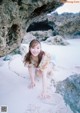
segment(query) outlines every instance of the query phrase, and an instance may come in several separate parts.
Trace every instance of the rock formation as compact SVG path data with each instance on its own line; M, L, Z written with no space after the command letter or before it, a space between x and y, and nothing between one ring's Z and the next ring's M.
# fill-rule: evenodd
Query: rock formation
M40 16L46 14L51 11L55 9L61 5L62 3L61 4L60 0L1 0L0 3L0 56L3 56L7 54L8 53L9 53L19 46L21 42L23 37L25 34L26 30L30 24L35 18L35 17L40 18Z
M37 26L37 30L40 29L38 30L44 30L49 29L47 30L51 29L53 32L53 36L59 35L64 37L65 38L74 38L78 37L76 38L80 37L80 13L75 14L73 13L64 13L59 15L57 12L54 13L50 15L47 15L38 19L36 17L35 20L31 24L28 29L28 31L32 31L32 28L34 32L36 30L36 26ZM38 25L39 27L41 23L43 23L42 28L39 29L38 27ZM45 28L43 29L43 25ZM44 25L45 23L45 26Z
M48 17L48 21L50 25L52 22L53 26L53 30L54 28L53 32L54 36L56 34L61 35L66 38L71 38L69 37L74 38L77 36L79 36L80 38L80 13L75 13L77 14L71 13L64 13L60 15L56 13L52 14L52 15Z
M73 112L74 113L80 113L80 74L76 74L74 75L73 75L69 77L65 80L61 82L60 81L57 85L57 89L56 92L60 93L64 98L64 99L67 105L68 104L69 105Z

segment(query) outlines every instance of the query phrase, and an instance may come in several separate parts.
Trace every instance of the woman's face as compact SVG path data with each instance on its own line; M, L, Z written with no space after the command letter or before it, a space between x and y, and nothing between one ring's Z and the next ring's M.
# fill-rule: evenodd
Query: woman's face
M42 45L38 44L35 46L30 48L30 51L33 56L38 56L41 50L41 46Z

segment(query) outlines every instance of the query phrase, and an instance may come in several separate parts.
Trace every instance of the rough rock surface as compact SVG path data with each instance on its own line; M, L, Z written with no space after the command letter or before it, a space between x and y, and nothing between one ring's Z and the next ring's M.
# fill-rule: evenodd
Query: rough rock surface
M69 77L65 80L61 82L60 81L57 85L57 89L56 92L60 93L64 98L65 101L70 107L74 113L80 113L80 74L77 74L73 75Z
M46 14L51 11L55 9L61 5L60 0L1 0L0 3L0 56L4 56L5 54L9 53L20 45L21 41L26 30L30 24L36 16L39 18L41 18L38 16L45 14Z
M37 18L34 19L33 24L32 22L28 29L28 31L32 30L32 28L34 32L36 28L38 30L42 29L43 31L43 28L44 24L45 26L44 30L49 29L47 30L51 29L53 32L53 36L58 35L63 36L65 38L80 38L80 13L75 14L73 13L64 13L59 15L57 12L54 13L50 15L50 14L43 16L45 17L40 17L39 19ZM43 22L42 28L38 27L39 26L42 24Z
M53 23L53 27L54 31L53 30L54 34L58 34L68 38L72 37L70 38L74 38L79 35L80 38L80 13L72 14L74 13L64 13L60 15L56 13L54 13L54 14L48 17L48 20L50 24Z

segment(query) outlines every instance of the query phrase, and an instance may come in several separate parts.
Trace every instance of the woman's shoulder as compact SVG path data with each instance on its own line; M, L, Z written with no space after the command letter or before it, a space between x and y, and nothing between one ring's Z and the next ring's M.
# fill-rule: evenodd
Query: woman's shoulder
M44 56L50 57L51 56L50 53L46 52L45 51Z
M47 52L46 51L43 55L43 59L47 60L45 59L51 59L51 55Z

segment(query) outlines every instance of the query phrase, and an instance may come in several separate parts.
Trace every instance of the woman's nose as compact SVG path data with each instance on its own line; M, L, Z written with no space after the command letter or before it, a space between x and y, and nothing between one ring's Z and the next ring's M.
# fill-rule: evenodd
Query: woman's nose
M35 49L35 52L37 52L37 49Z

